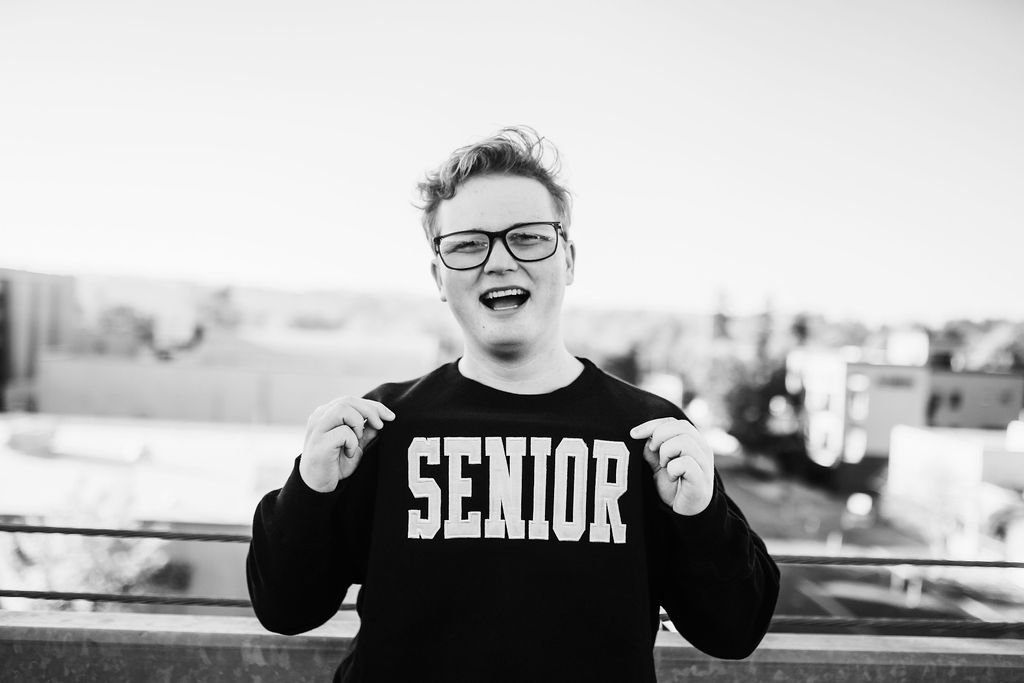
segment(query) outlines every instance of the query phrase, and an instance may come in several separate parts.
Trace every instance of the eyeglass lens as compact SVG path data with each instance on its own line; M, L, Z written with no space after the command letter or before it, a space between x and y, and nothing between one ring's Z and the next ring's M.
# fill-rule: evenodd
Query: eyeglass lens
M492 239L497 239L501 233L490 233L481 231L462 232L442 237L439 243L439 251L443 262L450 268L465 269L479 266L485 262L489 254ZM529 224L514 228L504 233L504 242L511 255L519 261L537 261L550 257L557 248L557 231L554 226L546 224Z

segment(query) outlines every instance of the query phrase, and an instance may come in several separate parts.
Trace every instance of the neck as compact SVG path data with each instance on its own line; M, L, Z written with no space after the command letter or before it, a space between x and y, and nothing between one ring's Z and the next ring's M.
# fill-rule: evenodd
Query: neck
M463 376L499 390L519 394L537 394L548 393L572 383L582 371L583 365L562 344L542 353L503 356L472 349L467 345L464 355L459 362L458 369Z

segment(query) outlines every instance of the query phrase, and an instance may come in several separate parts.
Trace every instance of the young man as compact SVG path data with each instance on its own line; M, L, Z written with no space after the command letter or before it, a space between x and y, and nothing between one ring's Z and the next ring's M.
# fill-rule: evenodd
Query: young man
M360 632L335 675L335 681L655 681L653 650L661 605L689 643L718 658L743 658L754 650L768 627L778 593L779 570L721 485L708 443L674 404L604 374L588 360L571 356L562 340L560 320L564 289L573 281L575 248L568 236L569 196L544 163L543 142L529 129L506 129L496 136L458 151L422 184L425 228L433 250L432 275L464 335L464 356L416 380L382 385L363 398L343 397L315 409L308 422L304 447L285 486L259 503L247 565L249 588L257 617L271 631L293 635L319 626L335 614L350 585L359 584Z

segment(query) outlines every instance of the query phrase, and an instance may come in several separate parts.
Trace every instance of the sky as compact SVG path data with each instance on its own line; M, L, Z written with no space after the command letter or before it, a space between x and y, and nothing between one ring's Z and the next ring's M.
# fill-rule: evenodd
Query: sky
M1007 0L632 2L325 1L182 0L177 2L0 0L0 266L61 273L114 273L288 289L331 288L435 294L414 185L454 149L513 124L531 125L558 147L574 204L572 235L577 247L576 280L567 293L568 305L703 312L723 305L734 313L803 310L876 322L994 317L1024 319L1024 3Z

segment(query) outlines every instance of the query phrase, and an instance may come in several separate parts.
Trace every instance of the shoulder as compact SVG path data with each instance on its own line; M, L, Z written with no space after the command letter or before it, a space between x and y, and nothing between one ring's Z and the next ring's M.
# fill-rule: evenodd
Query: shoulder
M603 391L610 400L616 404L620 411L638 424L648 420L660 417L674 417L688 420L681 408L677 405L663 397L641 388L607 373L599 368L590 361L585 359L580 359L591 365L597 374L598 380Z

